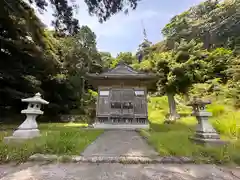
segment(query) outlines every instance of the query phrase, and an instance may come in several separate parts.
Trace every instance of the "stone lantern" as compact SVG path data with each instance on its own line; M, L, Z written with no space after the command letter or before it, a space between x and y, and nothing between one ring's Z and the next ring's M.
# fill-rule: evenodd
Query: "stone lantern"
M19 140L30 139L35 137L40 136L40 131L39 133L38 126L36 121L36 117L39 115L41 115L45 112L41 111L41 105L44 104L48 104L50 103L41 98L41 94L40 93L36 93L34 97L23 99L22 98L22 102L27 102L28 104L28 108L21 111L22 114L26 114L26 118L24 122L20 125L16 131L14 131L13 135L9 137L6 137L3 139L7 141L12 140Z
M193 107L193 114L196 118L198 122L196 129L196 131L194 137L190 137L190 139L198 143L210 145L213 144L225 144L226 142L221 140L219 135L210 123L209 124L208 118L212 116L212 113L206 111L206 105L212 103L209 101L204 101L195 97L188 105Z

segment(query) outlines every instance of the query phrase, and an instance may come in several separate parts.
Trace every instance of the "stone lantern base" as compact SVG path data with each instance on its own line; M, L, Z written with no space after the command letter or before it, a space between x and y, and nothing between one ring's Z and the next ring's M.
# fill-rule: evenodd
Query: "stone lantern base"
M229 143L228 141L224 141L220 139L203 139L194 137L190 137L188 138L198 144L200 144L206 146L217 146L224 145Z
M18 129L13 132L12 136L6 137L4 138L4 142L16 142L21 141L19 142L26 140L34 138L40 136L40 132L38 128L38 126L36 120L36 116L38 115L27 115L27 117L25 121L18 127Z
M37 129L19 129L15 131L14 131L13 135L8 137L5 137L4 140L5 143L14 142L20 142L40 136L40 131Z
M50 103L41 98L41 94L40 93L36 93L34 97L23 99L22 98L22 102L27 102L29 103L27 107L28 108L21 111L22 114L26 114L26 118L24 122L20 125L16 131L14 131L13 135L8 137L6 137L4 138L4 142L8 143L9 142L20 142L25 140L34 138L40 136L40 131L39 133L38 126L36 120L37 116L43 114L43 111L41 111L41 105L44 104L48 104Z
M195 142L195 143L200 144L207 146L224 145L228 143L229 142L220 139L219 135L215 132L208 133L204 132L196 132L194 136L193 137L189 137L189 139Z

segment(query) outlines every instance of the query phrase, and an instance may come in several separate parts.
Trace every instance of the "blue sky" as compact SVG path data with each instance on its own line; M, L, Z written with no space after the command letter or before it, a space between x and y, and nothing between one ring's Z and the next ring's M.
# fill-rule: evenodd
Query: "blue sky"
M123 13L119 13L113 16L108 20L100 25L96 17L89 16L86 5L83 0L78 0L79 9L76 17L79 21L81 25L87 25L94 31L97 36L97 46L100 51L104 51L109 52L115 57L119 52L135 52L138 46L142 41L143 37L141 21L143 21L147 34L149 40L154 43L161 41L163 38L161 34L161 30L169 21L174 15L178 14L199 3L204 0L141 0L136 10L130 11L128 15L126 15ZM38 14L43 22L50 27L51 25L52 15L51 17L52 12L50 8L48 8L48 11L43 14Z

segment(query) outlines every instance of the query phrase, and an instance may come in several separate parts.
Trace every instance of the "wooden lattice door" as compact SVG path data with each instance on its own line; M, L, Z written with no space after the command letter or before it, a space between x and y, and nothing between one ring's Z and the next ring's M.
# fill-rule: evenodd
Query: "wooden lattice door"
M122 114L125 115L134 115L134 97L135 99L134 90L132 89L123 89L121 93L122 107Z
M116 116L120 116L122 114L121 105L121 89L113 89L111 90L110 101L110 113L116 115Z
M123 89L112 89L111 92L110 101L111 117L112 121L119 121L117 122L124 121L132 121L132 120L134 116L134 90L132 89L127 89L121 88Z

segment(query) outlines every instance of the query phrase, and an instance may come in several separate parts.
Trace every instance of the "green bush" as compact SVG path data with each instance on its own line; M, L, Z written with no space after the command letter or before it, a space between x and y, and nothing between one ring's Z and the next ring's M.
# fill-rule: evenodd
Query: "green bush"
M168 101L167 96L164 96L160 97L150 97L149 99L148 108L154 110L161 110L166 113L168 112Z
M149 142L156 150L162 156L169 156L188 157L193 158L196 162L201 163L215 163L219 164L228 163L233 163L240 164L240 158L239 154L240 146L240 141L235 141L228 145L216 147L207 147L200 145L196 144L188 139L193 136L194 132L192 127L182 124L180 126L179 122L178 124L164 124L160 126L154 127L150 130L141 130L141 135L147 138Z
M224 114L221 116L214 117L210 120L214 127L220 134L228 136L228 137L237 138L239 130L239 127L237 125L237 120L239 123L240 119L239 121L240 116L240 112L230 112L225 114Z
M212 113L213 116L218 116L224 113L225 111L225 107L223 105L219 104L211 104L207 106L207 110Z
M183 117L172 124L164 124L164 116L168 111L167 97L151 97L149 103L149 115L150 127L151 127L149 131L144 130L140 131L143 136L147 137L148 140L161 155L172 156L184 156L191 157L198 162L211 163L235 163L240 164L240 158L239 154L240 148L240 140L238 139L240 136L240 112L232 110L234 109L228 105L223 105L221 101L216 103L211 104L207 106L207 110L211 112L214 116L210 120L216 130L220 133L221 137L230 141L231 143L228 145L220 147L205 147L194 143L189 140L189 137L194 135L195 129L197 122L196 118L192 116ZM182 106L177 108L179 113L180 108L182 112L189 112L189 108Z

